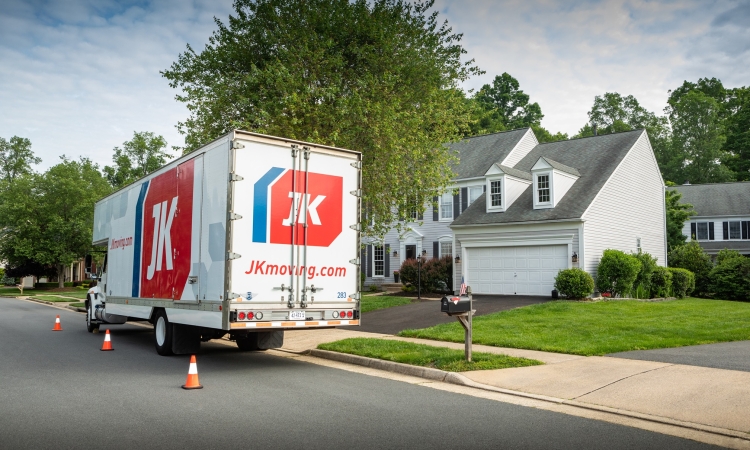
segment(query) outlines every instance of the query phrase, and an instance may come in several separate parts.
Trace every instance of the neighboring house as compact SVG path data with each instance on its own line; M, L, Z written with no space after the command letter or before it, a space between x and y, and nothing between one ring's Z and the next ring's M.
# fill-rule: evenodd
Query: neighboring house
M729 249L736 250L742 254L750 256L750 182L737 182L733 183L724 183L693 185L687 184L670 188L682 194L680 202L686 204L691 204L696 214L684 223L683 234L690 240L697 240L707 254L714 256L722 249Z
M392 272L404 259L423 254L429 258L451 253L454 257L454 288L459 285L463 277L474 293L501 294L550 295L558 270L579 266L594 276L603 251L610 248L628 252L645 251L656 257L659 265L666 265L666 230L663 182L646 132L642 130L543 144L539 144L530 128L467 139L450 147L460 153L460 164L453 169L457 176L451 188L459 188L460 196L445 195L439 198L431 219L427 213L423 225L409 224L409 231L403 234L389 233L382 243L371 243L363 253L368 282L392 281Z

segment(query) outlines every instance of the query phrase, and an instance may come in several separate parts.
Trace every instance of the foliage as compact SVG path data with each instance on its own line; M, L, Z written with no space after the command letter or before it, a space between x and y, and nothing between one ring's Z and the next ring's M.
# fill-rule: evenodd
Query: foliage
M428 345L389 339L361 338L349 338L343 340L319 345L318 349L340 352L419 366L431 367L447 371L460 372L474 370L486 370L541 365L540 361L492 353L472 352L472 362L465 361L463 350L457 350L434 345Z
M461 34L455 34L446 22L438 24L438 12L431 13L433 1L410 3L403 0L235 0L235 12L226 23L216 20L217 28L200 54L190 46L163 74L180 93L175 97L190 110L190 117L177 125L185 137L188 152L235 128L363 151L363 202L372 226L365 234L381 236L407 213L404 200L409 196L419 205L426 205L435 193L444 190L454 175L446 169L456 157L442 145L460 139L468 129L470 110L459 84L481 72L472 61L462 62Z
M650 293L652 298L667 298L672 288L672 274L667 267L656 267L651 275L651 289Z
M11 277L21 278L28 276L35 276L38 278L55 276L57 272L55 267L50 265L44 265L27 258L23 258L15 261L15 264L6 266L6 274Z
M0 137L0 183L12 183L17 177L32 173L31 165L41 163L41 158L35 157L31 148L31 140L13 135L8 142L4 138Z
M695 276L695 295L705 295L709 292L709 275L713 267L710 256L705 253L697 241L691 241L686 244L675 248L670 251L668 258L669 266L686 269L692 272Z
M746 340L750 340L750 303L695 299L659 302L626 301L606 302L550 302L474 317L473 322L473 343L478 344L591 356L627 351L677 347L710 343ZM456 342L464 342L464 330L459 323L446 323L425 329L401 331L401 336Z
M717 265L721 264L727 260L733 258L741 258L743 257L738 251L726 248L719 251L716 257L715 264Z
M736 89L735 88L733 97L729 100L731 113L725 120L726 132L726 141L723 149L732 156L727 160L727 165L735 174L738 181L746 181L750 180L750 88L745 87Z
M420 269L417 259L408 259L403 262L399 271L402 284L409 286L417 287L419 280L422 292L427 292L452 291L453 287L452 283L453 273L453 259L448 255L441 258L434 258L423 262ZM419 274L418 270L422 270Z
M561 294L570 299L580 299L588 297L594 291L594 281L590 274L578 267L559 271L555 279L555 289Z
M521 91L519 81L506 72L495 77L492 83L483 85L473 97L479 106L482 113L478 125L485 132L493 132L528 127L532 125L539 125L544 116L538 103L529 103L529 95Z
M601 292L608 292L615 296L623 296L629 294L641 268L641 263L638 259L619 250L608 249L603 252L597 271L596 284L597 289Z
M730 169L721 163L730 156L722 148L726 138L723 124L721 120L721 107L717 101L700 91L690 91L676 100L671 100L667 109L672 127L672 146L670 155L663 168L665 178L680 183L688 180L694 184L731 181L734 177Z
M85 256L91 247L94 202L111 191L97 165L84 158L77 161L69 160L63 156L62 161L43 174L31 174L18 177L9 189L3 193L3 199L0 203L0 228L4 229L0 243L0 259L6 260L10 267L19 267L31 264L56 267L60 286L62 288L64 268L75 260Z
M666 216L667 238L668 249L670 250L684 244L687 238L683 233L684 224L695 212L692 205L680 203L681 193L672 189L667 189L665 192ZM667 186L674 186L674 182L667 182Z
M686 269L671 267L668 268L672 275L672 291L674 296L678 298L683 298L691 294L695 288L695 277L693 273Z
M134 132L133 138L129 141L124 142L122 148L116 147L112 158L114 165L104 167L103 172L111 186L118 189L158 169L167 163L171 155L164 150L167 144L162 136L157 136L151 132Z
M729 256L722 259L710 272L710 289L716 298L735 300L750 300L750 259L742 256Z
M634 282L634 286L639 287L645 291L649 296L651 292L651 279L652 275L657 268L657 258L655 258L647 252L630 253L641 263L640 269ZM636 298L642 298L640 295Z

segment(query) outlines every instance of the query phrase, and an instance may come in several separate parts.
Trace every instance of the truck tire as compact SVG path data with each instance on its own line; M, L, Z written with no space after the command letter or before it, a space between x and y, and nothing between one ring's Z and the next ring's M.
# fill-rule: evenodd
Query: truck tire
M172 346L173 331L172 326L168 319L165 310L160 309L155 312L154 319L154 340L157 353L162 356L168 356L173 355Z
M90 295L87 295L87 300L85 301L86 311L86 321L87 331L90 333L98 332L99 324L92 322L91 318L92 312L92 308L90 299Z

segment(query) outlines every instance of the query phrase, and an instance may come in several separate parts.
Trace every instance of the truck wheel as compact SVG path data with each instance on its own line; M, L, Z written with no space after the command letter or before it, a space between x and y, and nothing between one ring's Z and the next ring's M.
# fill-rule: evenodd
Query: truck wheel
M93 323L91 319L92 311L91 303L88 298L85 303L86 309L87 310L86 315L86 319L87 331L90 333L98 332L99 324Z
M155 346L158 354L164 356L168 356L173 355L172 348L172 325L168 320L165 310L157 310L155 314L154 325Z
M257 333L249 333L243 336L236 336L236 344L240 351L259 351L257 337Z

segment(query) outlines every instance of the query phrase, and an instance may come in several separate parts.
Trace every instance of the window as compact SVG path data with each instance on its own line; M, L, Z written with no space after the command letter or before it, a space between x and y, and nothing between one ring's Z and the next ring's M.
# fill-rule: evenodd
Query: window
M440 246L439 251L440 252L439 257L450 256L452 256L452 242L450 241L446 241L444 242L440 242Z
M443 194L440 198L440 219L442 220L449 219L453 219L453 195L449 192Z
M490 181L490 187L491 207L502 207L502 190L501 192L502 184L502 180Z
M730 221L726 222L723 222L723 240L729 240L750 239L750 221Z
M741 239L740 222L738 221L731 221L733 222L729 222L729 238L732 239Z
M537 178L538 203L550 203L550 194L549 175L538 175Z
M699 240L714 240L714 222L695 222L691 224L691 238Z
M468 188L468 203L469 205L473 203L484 191L483 186L479 185L481 186L472 186Z
M384 267L384 247L381 245L373 245L373 277L383 277L385 272Z

